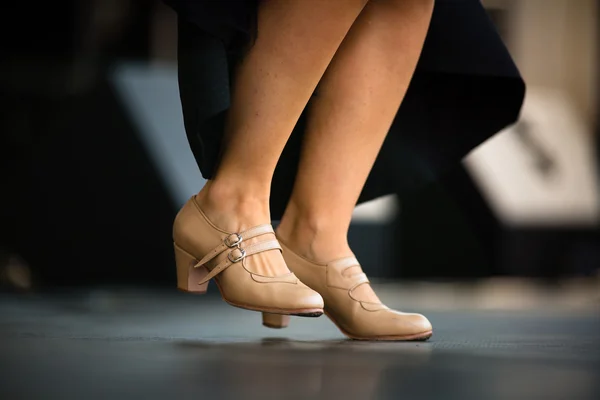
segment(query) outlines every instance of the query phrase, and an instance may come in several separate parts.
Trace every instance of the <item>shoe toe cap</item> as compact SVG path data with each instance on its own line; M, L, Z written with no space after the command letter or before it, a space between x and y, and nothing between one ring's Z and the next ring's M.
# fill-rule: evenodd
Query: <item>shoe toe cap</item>
M430 322L424 315L418 314L407 314L408 322L413 326L416 333L427 332L432 330L432 326Z
M306 288L302 292L298 297L297 301L301 304L303 308L307 308L324 309L324 301L321 295L312 289Z
M324 307L324 301L320 294L313 290L307 287L297 287L290 291L289 285L283 290L279 291L278 295L274 296L277 298L278 308L285 309L291 311L295 310L300 313L304 310L311 312L322 311Z
M413 313L403 313L395 311L391 311L390 319L391 324L387 325L388 335L399 336L410 336L428 333L432 331L432 326L429 320L424 315Z

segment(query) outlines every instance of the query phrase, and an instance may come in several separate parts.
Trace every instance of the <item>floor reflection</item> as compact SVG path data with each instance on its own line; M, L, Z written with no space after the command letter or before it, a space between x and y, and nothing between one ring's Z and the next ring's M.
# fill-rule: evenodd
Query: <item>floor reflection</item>
M345 340L317 341L295 341L277 337L247 342L185 341L176 344L179 349L187 353L190 363L185 368L197 371L203 378L213 383L208 391L215 396L227 398L293 398L354 399L395 398L401 393L407 397L428 395L437 398L469 400L473 399L538 398L597 399L599 394L595 378L600 370L598 364L576 365L569 363L548 363L542 360L517 360L509 358L484 357L437 349L426 343L374 343ZM191 374L183 386L191 389L195 384L195 375Z
M219 396L230 396L243 395L252 398L259 398L267 393L274 398L312 398L316 397L329 398L373 398L387 384L381 380L393 368L404 367L407 371L425 367L430 359L432 347L426 344L400 343L376 343L347 340L305 341L289 340L285 338L272 337L253 342L244 342L222 343L211 341L184 341L177 344L180 348L199 357L194 361L199 365L189 367L210 373L212 381L219 382L218 389ZM212 366L207 369L207 362Z

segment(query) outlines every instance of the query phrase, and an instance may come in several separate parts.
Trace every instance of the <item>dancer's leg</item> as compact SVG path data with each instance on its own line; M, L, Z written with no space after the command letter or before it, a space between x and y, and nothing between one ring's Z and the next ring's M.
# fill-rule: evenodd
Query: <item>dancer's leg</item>
M208 217L220 228L231 231L240 231L259 224L271 222L268 201L272 176L276 165L285 144L297 120L343 39L364 6L367 0L335 0L313 1L270 0L261 2L258 14L258 32L256 40L236 71L231 107L229 112L223 155L214 177L198 195L198 200Z
M347 241L347 234L353 210L371 168L408 87L423 45L433 9L433 0L371 0L364 9L339 48L318 87L317 95L310 103L308 124L299 169L292 196L278 230L279 237L299 254L311 260L325 262L352 254Z

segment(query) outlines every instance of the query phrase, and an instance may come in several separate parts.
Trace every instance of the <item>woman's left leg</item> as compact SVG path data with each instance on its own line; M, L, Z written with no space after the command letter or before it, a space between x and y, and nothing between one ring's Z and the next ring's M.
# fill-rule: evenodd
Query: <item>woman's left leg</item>
M319 85L316 96L311 100L307 126L298 173L291 198L278 229L279 236L300 254L312 260L324 262L352 254L347 242L347 233L353 210L377 155L408 87L423 45L433 8L433 0L372 0L365 7L340 46Z
M309 106L308 123L298 172L291 198L277 231L288 267L307 285L321 294L324 300L326 313L347 336L358 339L395 340L422 340L431 336L432 328L428 320L420 314L406 314L391 310L381 303L373 291L348 245L347 236L353 210L378 153L408 87L420 55L433 10L433 0L371 0L363 10L339 48L320 83L315 97Z

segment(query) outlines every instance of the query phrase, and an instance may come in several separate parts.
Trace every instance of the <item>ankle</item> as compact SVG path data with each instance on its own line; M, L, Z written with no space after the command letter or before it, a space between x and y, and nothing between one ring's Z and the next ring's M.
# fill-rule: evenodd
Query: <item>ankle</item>
M247 203L258 204L269 204L269 187L264 188L257 185L243 184L234 181L216 180L209 180L204 187L200 191L197 196L199 201L206 202L216 205L222 205L234 207L238 205L243 205Z
M331 215L321 215L303 212L289 205L277 229L277 234L280 239L296 253L312 261L317 262L324 263L353 254L347 242L347 225L338 223L341 219Z
M224 182L208 181L201 191L197 194L196 198L202 210L215 225L224 230L236 232L247 229L260 224L270 223L269 198L268 194L264 194L258 190L250 190L248 187L242 188L234 184L225 184Z

